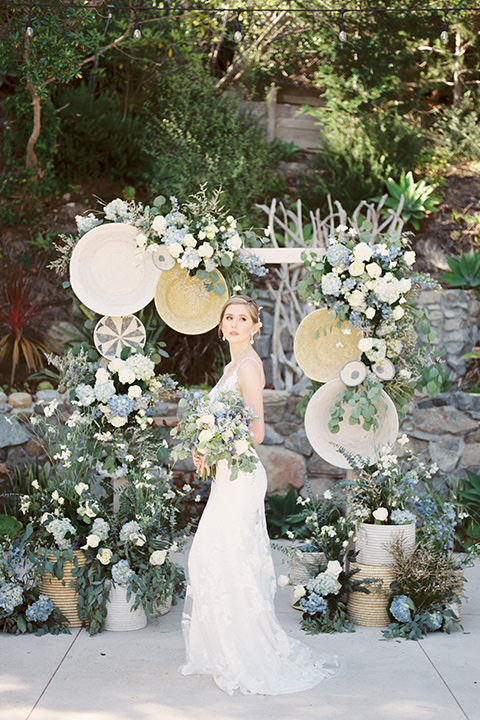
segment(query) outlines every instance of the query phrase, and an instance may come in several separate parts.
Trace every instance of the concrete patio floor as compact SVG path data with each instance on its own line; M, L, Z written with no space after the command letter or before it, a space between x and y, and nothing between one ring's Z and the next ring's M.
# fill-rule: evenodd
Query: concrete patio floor
M232 720L236 719L265 720L480 720L480 566L479 562L467 570L462 623L465 631L449 635L434 632L421 642L382 640L380 628L357 628L355 633L308 636L299 628L300 613L290 606L290 589L277 590L277 614L286 632L318 649L343 656L347 663L346 674L302 693L278 696L244 696L238 693L231 697L219 690L211 678L206 676L184 677L177 671L185 656L181 631L181 602L166 615L135 632L107 632L91 637L84 630L74 629L70 635L50 636L0 636L0 720ZM280 553L274 553L278 574L288 572Z

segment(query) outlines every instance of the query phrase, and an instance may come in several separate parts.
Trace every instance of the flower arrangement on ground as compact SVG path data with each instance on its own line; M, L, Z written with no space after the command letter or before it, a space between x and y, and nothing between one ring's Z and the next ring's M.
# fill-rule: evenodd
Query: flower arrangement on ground
M68 633L68 621L48 597L40 592L38 585L40 579L38 565L30 561L25 547L29 534L25 534L21 539L17 538L5 539L0 545L0 628L2 632L14 634L33 633L37 635Z
M148 618L155 613L155 608L182 591L184 578L183 570L174 562L172 555L180 548L188 528L179 533L176 528L176 520L182 495L171 483L171 474L158 468L155 480L152 467L140 471L136 470L130 474L128 483L121 494L118 513L114 515L104 512L95 518L83 547L87 561L78 574L76 586L81 598L79 613L90 633L94 634L102 630L108 610L108 597L112 586L119 585L126 588L128 601L133 609L142 606Z
M249 284L248 275L263 276L267 271L259 259L246 248L261 247L262 242L252 230L242 230L239 222L219 205L221 190L217 190L208 198L205 186L201 186L200 191L180 206L177 198L170 196L170 208L168 212L163 209L166 204L165 197L156 197L151 206L118 198L103 206L103 217L93 213L76 217L79 234L77 238L62 236L63 246L56 246L61 256L50 265L60 272L65 272L73 248L83 234L104 222L126 223L139 229L136 239L139 254L158 251L161 245L166 245L173 259L189 272L205 282L208 289L220 295L225 293L226 289L215 270L220 269L230 290L245 291Z
M188 408L176 427L171 430L171 435L178 440L171 452L172 462L190 456L193 451L204 456L206 465L211 468L214 478L216 465L222 460L226 460L231 470L231 480L235 479L240 471L249 473L253 471L258 459L253 446L249 427L258 417L249 409L244 407L241 395L235 391L224 391L214 400L210 400L207 393L196 395L192 393L187 397L180 398L179 407Z
M347 458L353 471L352 477L344 480L341 484L345 490L348 506L348 514L354 524L367 523L382 525L400 525L409 524L416 521L415 502L418 497L418 485L431 479L437 470L435 465L428 467L424 462L410 458L399 458L393 445L378 447L374 459L367 459L350 453L343 448L338 449ZM404 435L397 441L400 446L405 446L409 439Z
M416 254L410 249L408 236L400 233L374 235L371 223L365 221L359 230L340 225L329 238L329 245L322 257L313 253L303 256L307 272L297 287L300 297L316 306L326 306L332 316L340 322L347 321L364 334L358 345L366 371L366 379L353 389L349 387L332 408L329 427L332 432L338 432L346 403L359 407L361 413L353 415L349 422L353 424L362 422L365 430L377 427L375 401L382 388L387 390L400 411L412 396L418 373L415 369L428 358L428 351L417 346L416 322L425 318L424 313L415 306L414 295L422 286L435 286L429 276L411 273Z
M71 403L76 410L69 419L69 423L88 426L97 445L103 447L103 455L98 464L97 471L105 476L123 477L134 459L155 461L159 447L166 447L159 437L159 430L155 430L152 418L149 414L157 401L171 398L176 392L177 384L169 374L159 375L155 373L155 350L132 352L131 348L124 348L120 357L110 361L106 367L101 366L97 355L93 361L90 353L80 345L68 351L62 358L51 359L60 370L62 384L68 391ZM135 459L131 449L135 447Z

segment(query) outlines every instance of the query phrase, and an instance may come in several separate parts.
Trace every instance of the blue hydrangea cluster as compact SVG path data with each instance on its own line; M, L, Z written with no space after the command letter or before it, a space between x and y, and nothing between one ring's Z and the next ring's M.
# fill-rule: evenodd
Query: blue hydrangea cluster
M443 621L443 617L441 612L437 611L429 611L429 617L427 621L428 627L432 630L437 630L441 628Z
M455 529L457 523L456 512L454 505L448 502L443 503L440 514L434 498L424 496L419 498L415 505L415 510L422 525L422 530L425 538L433 542L446 552L450 552L453 548L453 541Z
M135 406L135 402L130 398L126 395L117 395L108 400L107 406L114 415L118 417L126 417L134 410Z
M78 401L80 405L84 406L88 406L96 400L96 396L94 391L92 387L84 383L80 383L76 388L75 392Z
M263 265L259 257L253 254L251 254L246 263L246 268L249 273L258 277L263 277L268 273L268 269ZM240 256L243 262L245 262L243 257L244 256Z
M97 535L102 542L107 539L109 534L110 526L108 522L101 518L95 518L91 529L90 534Z
M329 594L337 594L341 586L339 582L331 575L324 572L309 580L306 587L310 591L325 596Z
M306 598L302 598L300 601L300 605L303 610L307 613L311 615L324 612L327 608L328 604L324 597L314 592L313 592Z
M107 403L115 394L115 387L113 381L109 380L101 383L96 384L95 388L95 392L96 398L99 402L103 403Z
M406 623L411 621L411 610L407 603L408 597L405 595L394 596L390 606L390 611L393 617L399 622Z
M23 591L22 586L16 583L10 583L5 583L0 589L0 607L8 614L12 613L15 607L19 605L23 602Z
M322 278L321 283L322 287L322 291L325 296L331 296L338 297L342 286L342 283L338 275L333 272L325 274Z
M350 252L348 248L344 245L340 243L336 243L329 246L326 252L326 257L328 261L332 267L337 267L344 266L349 263L350 256Z
M415 516L410 510L404 510L396 509L391 512L390 518L393 524L398 525L402 525L411 523L417 521Z
M45 595L40 595L39 599L27 608L26 613L27 619L31 622L45 622L53 611L53 601Z
M57 518L48 523L46 526L46 530L52 534L59 549L64 550L71 547L71 539L66 537L68 534L74 537L76 533L75 527L68 518L61 519Z
M119 585L123 586L127 586L129 582L133 577L135 575L134 571L130 568L128 561L123 559L124 560L119 560L116 564L112 566L112 577L114 582Z
M342 284L342 288L344 291L348 291L353 290L356 286L356 282L355 278L351 277L350 277L345 280L344 280Z

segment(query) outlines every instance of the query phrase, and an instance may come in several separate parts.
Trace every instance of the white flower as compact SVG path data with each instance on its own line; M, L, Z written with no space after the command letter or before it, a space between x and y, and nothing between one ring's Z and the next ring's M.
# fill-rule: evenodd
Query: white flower
M355 277L360 276L364 273L365 269L365 268L364 264L360 261L359 260L355 260L349 267L348 269L350 274L351 275Z
M99 536L95 534L91 534L86 537L86 545L81 549L86 549L86 548L90 547L94 548L99 546L100 540Z
M135 239L137 246L142 249L144 249L148 243L148 239L146 235L142 233L138 233Z
M323 493L323 497L327 500L333 499L332 498L332 494L330 490L328 489Z
M373 339L371 338L362 338L358 343L358 347L361 352L367 352L371 350L373 346Z
M103 549L97 553L96 558L104 565L106 565L110 563L113 554L111 550L107 548Z
M209 427L213 428L215 424L215 418L213 414L207 414L200 416L196 421L196 425L198 428L205 427Z
M118 358L115 358L109 362L108 369L112 372L118 372L123 369L125 363L122 359Z
M375 317L376 312L375 308L371 307L368 307L365 312L366 317L369 319L373 319L374 315Z
M306 592L306 590L304 586L300 584L301 585L296 585L293 590L293 594L295 599L300 599L300 598L305 596Z
M52 417L54 413L58 406L58 400L54 399L44 407L44 413L46 417Z
M284 575L280 575L278 578L277 582L279 587L284 588L289 585L290 580L288 576Z
M404 368L402 368L399 372L399 376L403 378L404 379L408 380L411 378L412 374L408 369Z
M183 246L178 242L174 242L168 246L168 249L172 257L172 258L177 259L183 252Z
M203 244L198 247L198 251L199 255L203 258L211 258L214 253L214 249L209 243L205 242Z
M337 561L329 561L327 565L327 568L325 572L330 575L336 579L340 574L343 570L343 568L341 564Z
M382 268L375 262L373 262L366 265L366 270L368 274L371 278L377 278L381 276L382 272Z
M183 245L186 247L191 248L195 248L197 244L197 240L196 239L191 233L187 233L183 239Z
M123 367L118 373L118 377L121 384L130 384L136 381L136 377L134 371L127 367Z
M405 293L409 291L411 288L412 284L410 278L401 278L398 282L400 291L401 293Z
M377 520L381 522L385 522L387 519L389 514L387 509L383 507L381 507L371 513L373 516L375 520Z
M236 233L230 238L228 238L227 243L226 243L230 250L237 250L241 247L242 243L240 236Z
M167 552L166 550L157 550L153 552L152 553L149 560L149 561L152 566L158 566L162 565L165 561L166 560Z
M351 292L348 298L348 301L351 307L359 307L363 305L364 301L364 297L363 293L359 290L358 289Z
M369 260L371 257L373 252L367 243L361 242L355 246L353 250L353 254L356 260L363 262Z
M152 224L152 228L156 231L160 237L163 233L167 224L165 217L161 215L157 215L154 219Z
M96 382L96 383L100 383L107 382L110 378L109 374L105 368L98 368L95 374Z
M79 496L80 495L81 495L84 490L88 490L89 488L90 487L86 484L82 482L80 482L75 486L75 490Z
M211 440L213 436L213 433L211 429L207 428L204 428L199 434L199 435L198 439L200 443L205 443Z
M415 252L411 250L412 251L406 251L404 255L404 260L406 264L410 266L414 264L415 262L416 256Z
M404 313L404 309L400 306L396 306L393 310L392 312L392 316L394 320L398 320L403 317Z
M234 442L235 450L236 454L240 456L244 454L248 451L250 447L250 443L246 439L242 438L242 439L237 440Z
M60 497L58 491L56 490L54 490L51 495L51 496L54 501L58 501Z
M140 386L136 385L131 385L128 390L128 397L132 399L139 398L142 394L142 390Z
M128 417L112 416L108 418L109 422L115 427L121 427L128 423Z

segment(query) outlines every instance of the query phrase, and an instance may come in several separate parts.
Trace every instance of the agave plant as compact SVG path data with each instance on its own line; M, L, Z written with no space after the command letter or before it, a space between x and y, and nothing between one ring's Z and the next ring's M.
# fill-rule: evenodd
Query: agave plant
M470 250L467 254L462 251L459 258L449 258L448 263L450 267L450 271L443 273L440 277L441 280L447 283L452 287L457 288L474 289L480 299L480 253Z
M58 352L57 342L48 335L51 325L55 319L55 308L62 302L57 300L44 300L37 291L36 287L39 275L27 275L23 269L20 267L13 271L6 270L0 293L0 364L10 360L10 386L14 385L16 372L22 357L28 373L34 372L45 364L45 354Z
M403 172L398 183L391 178L385 181L389 195L385 202L385 208L389 208L396 211L401 201L402 197L404 198L401 216L405 223L410 223L417 231L420 227L419 221L427 213L437 210L436 206L440 203L440 198L434 195L434 186L430 185L423 179L415 182L413 174L410 170L408 173Z

